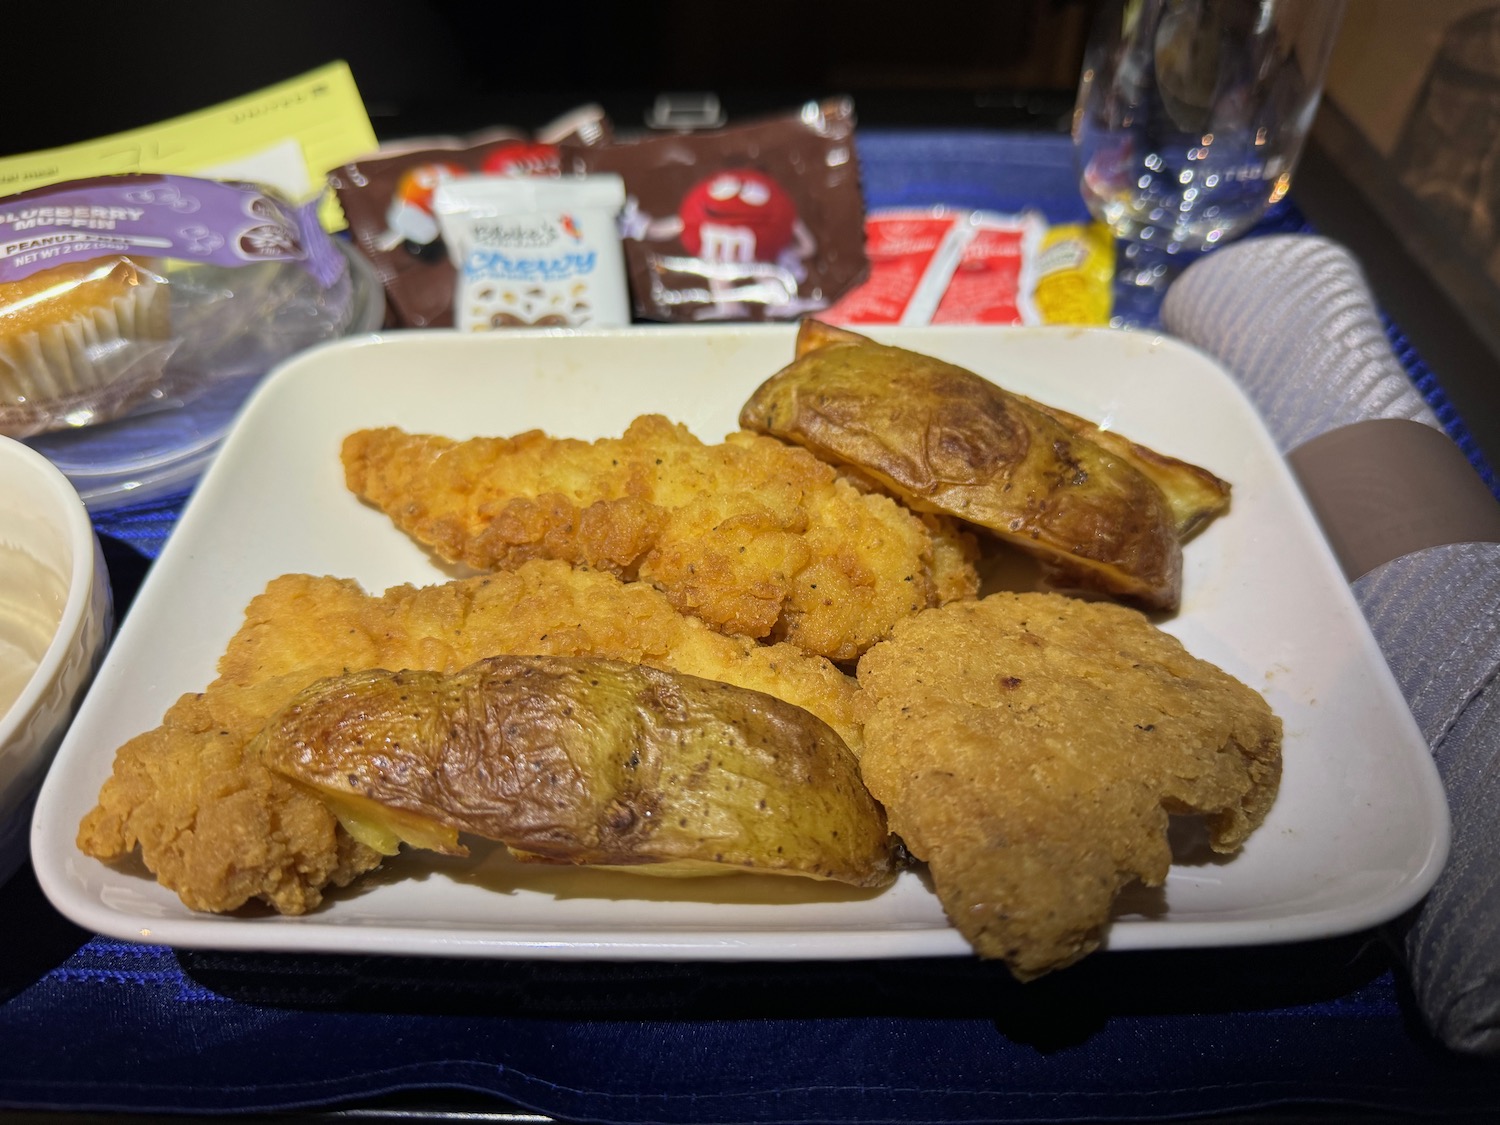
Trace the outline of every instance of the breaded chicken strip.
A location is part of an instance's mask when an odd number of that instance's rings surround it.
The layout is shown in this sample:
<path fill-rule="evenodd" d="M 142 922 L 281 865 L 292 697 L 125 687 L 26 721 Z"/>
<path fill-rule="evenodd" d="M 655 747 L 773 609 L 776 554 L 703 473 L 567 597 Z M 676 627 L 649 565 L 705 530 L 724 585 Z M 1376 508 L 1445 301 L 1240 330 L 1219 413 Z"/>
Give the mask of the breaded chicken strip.
<path fill-rule="evenodd" d="M 202 693 L 185 695 L 166 712 L 162 725 L 131 740 L 117 752 L 114 770 L 78 831 L 79 849 L 104 861 L 122 859 L 138 846 L 147 867 L 192 909 L 227 912 L 257 898 L 290 915 L 317 907 L 325 887 L 343 885 L 380 863 L 380 854 L 351 840 L 324 805 L 273 774 L 246 749 L 252 738 L 297 693 L 323 677 L 369 668 L 454 671 L 493 654 L 597 656 L 640 663 L 756 689 L 806 708 L 833 727 L 857 754 L 860 734 L 860 696 L 855 682 L 827 661 L 789 645 L 762 645 L 743 637 L 727 637 L 674 610 L 654 588 L 556 562 L 538 560 L 506 573 L 426 587 L 403 586 L 374 597 L 350 580 L 294 574 L 275 579 L 247 608 L 245 622 L 219 661 L 219 675 Z"/>
<path fill-rule="evenodd" d="M 891 639 L 866 652 L 857 673 L 871 710 L 861 761 L 862 776 L 912 853 L 925 861 L 948 917 L 982 956 L 1004 959 L 1018 979 L 1028 979 L 1076 961 L 1099 945 L 1117 892 L 1133 878 L 1152 886 L 1164 881 L 1172 858 L 1167 835 L 1169 814 L 1203 814 L 1214 850 L 1233 853 L 1264 818 L 1276 795 L 1280 774 L 1281 723 L 1258 693 L 1201 659 L 1132 609 L 1049 594 L 1001 594 L 925 612 L 898 624 Z"/>
<path fill-rule="evenodd" d="M 506 569 L 535 558 L 553 558 L 654 584 L 681 612 L 694 614 L 724 633 L 788 641 L 839 662 L 854 659 L 903 616 L 976 593 L 972 542 L 938 523 L 925 523 L 886 495 L 858 490 L 815 456 L 772 438 L 737 432 L 718 445 L 704 445 L 683 426 L 655 414 L 635 420 L 621 437 L 589 442 L 551 437 L 541 432 L 459 441 L 387 428 L 350 434 L 341 450 L 349 489 L 386 512 L 398 527 L 445 559 L 483 570 Z M 935 551 L 934 534 L 949 539 Z"/>

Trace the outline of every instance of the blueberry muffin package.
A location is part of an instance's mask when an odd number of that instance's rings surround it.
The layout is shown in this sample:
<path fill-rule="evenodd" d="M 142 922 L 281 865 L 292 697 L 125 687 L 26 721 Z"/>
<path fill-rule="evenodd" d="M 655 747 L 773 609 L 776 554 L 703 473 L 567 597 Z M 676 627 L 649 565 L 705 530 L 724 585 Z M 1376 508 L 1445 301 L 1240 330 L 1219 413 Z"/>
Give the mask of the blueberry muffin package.
<path fill-rule="evenodd" d="M 317 224 L 315 200 L 299 207 L 256 185 L 165 175 L 128 174 L 67 182 L 0 198 L 0 434 L 20 438 L 99 425 L 145 409 L 179 406 L 219 380 L 263 372 L 298 349 L 345 332 L 350 302 L 349 260 Z"/>

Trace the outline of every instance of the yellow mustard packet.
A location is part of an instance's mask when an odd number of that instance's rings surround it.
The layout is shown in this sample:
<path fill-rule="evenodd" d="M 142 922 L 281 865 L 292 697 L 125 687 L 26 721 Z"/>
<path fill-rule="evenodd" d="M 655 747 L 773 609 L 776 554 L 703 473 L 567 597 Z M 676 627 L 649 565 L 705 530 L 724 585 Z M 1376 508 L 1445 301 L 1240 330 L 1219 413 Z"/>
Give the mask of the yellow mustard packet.
<path fill-rule="evenodd" d="M 379 144 L 348 64 L 337 61 L 257 92 L 152 125 L 62 147 L 0 158 L 0 196 L 78 179 L 135 172 L 188 175 L 205 178 L 251 180 L 277 189 L 290 199 L 301 203 L 323 190 L 327 171 L 374 151 Z M 332 192 L 324 196 L 319 217 L 326 229 L 337 232 L 347 224 Z"/>
<path fill-rule="evenodd" d="M 1114 237 L 1107 227 L 1096 222 L 1055 225 L 1047 228 L 1039 244 L 1034 263 L 1033 302 L 1043 322 L 1050 324 L 1109 325 L 1112 308 L 1112 286 L 1116 266 Z"/>

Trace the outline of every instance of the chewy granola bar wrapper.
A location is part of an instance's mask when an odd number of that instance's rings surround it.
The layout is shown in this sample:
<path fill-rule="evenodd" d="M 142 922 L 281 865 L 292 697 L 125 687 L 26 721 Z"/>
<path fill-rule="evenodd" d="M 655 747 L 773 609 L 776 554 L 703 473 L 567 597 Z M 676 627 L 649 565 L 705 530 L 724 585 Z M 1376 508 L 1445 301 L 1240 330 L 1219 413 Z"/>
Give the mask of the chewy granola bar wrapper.
<path fill-rule="evenodd" d="M 628 196 L 620 221 L 635 317 L 650 321 L 786 320 L 825 309 L 865 276 L 864 209 L 854 137 L 855 119 L 852 99 L 839 98 L 807 103 L 795 112 L 716 129 L 648 134 L 589 147 L 562 144 L 563 172 L 620 175 Z"/>
<path fill-rule="evenodd" d="M 622 327 L 630 322 L 629 300 L 616 219 L 624 200 L 623 184 L 617 175 L 556 178 L 471 176 L 438 185 L 433 203 L 457 276 L 453 316 L 455 329 L 472 332 L 515 327 Z"/>
<path fill-rule="evenodd" d="M 584 147 L 606 141 L 613 134 L 611 125 L 598 106 L 583 106 L 531 134 L 501 127 L 463 138 L 431 138 L 382 147 L 381 151 L 328 172 L 327 179 L 344 212 L 356 246 L 374 266 L 386 293 L 389 320 L 394 328 L 452 327 L 457 275 L 432 201 L 439 185 L 470 176 L 559 176 L 560 168 L 559 146 L 563 143 Z"/>

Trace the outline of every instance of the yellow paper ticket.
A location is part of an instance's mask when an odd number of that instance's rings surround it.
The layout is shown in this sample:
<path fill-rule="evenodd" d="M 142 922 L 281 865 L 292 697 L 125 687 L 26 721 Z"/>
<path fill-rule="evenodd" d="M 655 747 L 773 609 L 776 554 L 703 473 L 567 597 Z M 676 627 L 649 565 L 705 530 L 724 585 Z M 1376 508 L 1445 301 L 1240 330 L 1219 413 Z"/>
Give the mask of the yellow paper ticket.
<path fill-rule="evenodd" d="M 0 159 L 0 196 L 70 180 L 96 176 L 140 172 L 253 180 L 277 188 L 295 202 L 306 200 L 323 188 L 325 172 L 376 150 L 378 142 L 348 65 L 340 61 L 237 99 L 145 127 L 63 147 Z M 335 231 L 346 225 L 336 200 L 330 192 L 323 201 L 322 223 Z"/>

